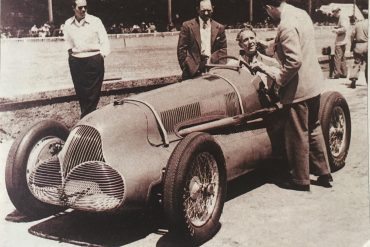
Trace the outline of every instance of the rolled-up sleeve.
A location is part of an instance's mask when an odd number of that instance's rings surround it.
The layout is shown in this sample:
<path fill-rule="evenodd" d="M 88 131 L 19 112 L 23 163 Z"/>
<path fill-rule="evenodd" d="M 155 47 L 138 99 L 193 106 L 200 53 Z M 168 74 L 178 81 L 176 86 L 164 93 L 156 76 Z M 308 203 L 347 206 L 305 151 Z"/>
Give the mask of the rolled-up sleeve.
<path fill-rule="evenodd" d="M 299 37 L 298 31 L 293 27 L 289 27 L 281 31 L 280 39 L 279 40 L 282 50 L 284 54 L 284 60 L 281 64 L 280 71 L 276 76 L 276 83 L 283 87 L 298 73 L 302 63 L 302 54 Z"/>

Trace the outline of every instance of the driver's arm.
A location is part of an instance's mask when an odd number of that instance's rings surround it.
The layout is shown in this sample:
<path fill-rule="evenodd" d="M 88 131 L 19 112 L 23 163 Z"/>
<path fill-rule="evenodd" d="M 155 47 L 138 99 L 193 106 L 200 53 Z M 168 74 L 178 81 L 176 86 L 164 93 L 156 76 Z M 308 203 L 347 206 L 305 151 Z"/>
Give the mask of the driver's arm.
<path fill-rule="evenodd" d="M 261 59 L 261 61 L 257 61 L 251 65 L 252 68 L 265 74 L 273 80 L 275 81 L 277 77 L 280 72 L 281 68 L 281 66 L 275 58 L 269 57 L 262 54 L 258 54 Z"/>

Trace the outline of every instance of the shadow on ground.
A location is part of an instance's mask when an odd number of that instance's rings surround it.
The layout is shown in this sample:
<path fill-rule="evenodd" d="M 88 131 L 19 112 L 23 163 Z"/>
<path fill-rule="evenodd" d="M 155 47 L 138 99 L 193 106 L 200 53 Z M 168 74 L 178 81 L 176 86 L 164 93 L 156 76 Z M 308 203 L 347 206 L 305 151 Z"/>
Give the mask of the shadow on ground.
<path fill-rule="evenodd" d="M 155 213 L 155 217 L 147 217 L 140 215 L 102 215 L 77 211 L 64 212 L 33 226 L 29 230 L 30 233 L 37 236 L 62 242 L 83 246 L 122 246 L 142 239 L 153 233 L 155 234 L 162 235 L 156 244 L 157 247 L 178 246 L 190 246 L 182 240 L 175 237 L 170 234 L 164 221 L 163 213 L 159 211 Z M 230 200 L 255 189 L 269 182 L 271 178 L 276 175 L 276 168 L 272 169 L 263 166 L 262 169 L 255 170 L 228 183 L 228 191 L 227 200 Z"/>

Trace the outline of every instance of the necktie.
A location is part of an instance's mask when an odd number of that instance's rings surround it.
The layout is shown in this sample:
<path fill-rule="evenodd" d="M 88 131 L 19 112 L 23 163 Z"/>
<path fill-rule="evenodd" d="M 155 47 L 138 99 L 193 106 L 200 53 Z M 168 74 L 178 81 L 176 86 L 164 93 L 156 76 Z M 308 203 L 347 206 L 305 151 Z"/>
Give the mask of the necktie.
<path fill-rule="evenodd" d="M 205 22 L 203 22 L 203 29 L 206 29 L 207 27 L 207 23 Z"/>

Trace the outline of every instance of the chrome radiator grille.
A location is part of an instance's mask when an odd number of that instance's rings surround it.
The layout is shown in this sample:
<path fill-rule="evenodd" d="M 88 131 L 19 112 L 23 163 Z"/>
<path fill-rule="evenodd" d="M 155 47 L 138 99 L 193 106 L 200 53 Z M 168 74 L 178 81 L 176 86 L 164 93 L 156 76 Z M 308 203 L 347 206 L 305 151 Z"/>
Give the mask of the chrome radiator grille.
<path fill-rule="evenodd" d="M 30 174 L 28 181 L 28 187 L 35 197 L 40 199 L 41 201 L 49 203 L 56 205 L 62 205 L 59 199 L 61 192 L 62 182 L 62 178 L 60 170 L 60 166 L 59 162 L 57 158 L 50 160 L 38 164 L 36 169 L 33 169 Z"/>
<path fill-rule="evenodd" d="M 123 176 L 108 164 L 105 163 L 103 156 L 101 138 L 97 130 L 92 127 L 86 126 L 77 126 L 70 134 L 64 146 L 66 150 L 62 149 L 58 156 L 54 156 L 47 160 L 36 163 L 34 167 L 28 171 L 29 175 L 27 179 L 29 189 L 35 197 L 44 202 L 56 205 L 66 206 L 77 209 L 91 211 L 108 211 L 116 209 L 121 206 L 124 200 L 125 190 L 125 185 Z M 63 162 L 61 166 L 59 162 Z"/>
<path fill-rule="evenodd" d="M 103 156 L 102 149 L 102 145 L 100 136 L 97 130 L 89 126 L 78 126 L 73 132 L 73 136 L 71 133 L 71 140 L 67 140 L 66 145 L 68 142 L 68 148 L 65 154 L 62 167 L 63 167 L 63 173 L 64 177 L 75 167 L 80 164 L 87 161 L 105 161 Z"/>
<path fill-rule="evenodd" d="M 65 204 L 77 209 L 96 211 L 105 211 L 114 209 L 120 205 L 124 198 L 124 182 L 120 174 L 112 168 L 103 162 L 95 161 L 85 162 L 75 167 L 66 177 L 63 189 L 63 194 L 61 198 Z"/>

